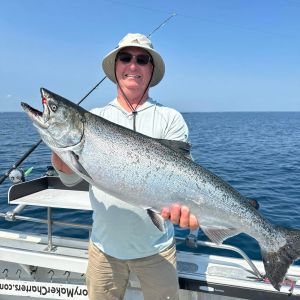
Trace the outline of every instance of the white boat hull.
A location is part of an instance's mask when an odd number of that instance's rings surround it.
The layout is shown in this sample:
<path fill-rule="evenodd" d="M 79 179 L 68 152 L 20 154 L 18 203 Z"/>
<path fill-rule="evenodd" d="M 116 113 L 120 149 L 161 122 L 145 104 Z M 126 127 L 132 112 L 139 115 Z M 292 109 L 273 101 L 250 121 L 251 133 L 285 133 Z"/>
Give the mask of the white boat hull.
<path fill-rule="evenodd" d="M 88 241 L 81 241 L 65 238 L 53 238 L 54 249 L 48 252 L 47 243 L 47 236 L 37 235 L 26 235 L 21 233 L 8 231 L 0 231 L 0 299 L 88 299 L 84 275 L 87 265 L 87 249 Z M 212 299 L 281 299 L 289 294 L 289 285 L 283 286 L 280 292 L 275 291 L 273 287 L 268 283 L 258 280 L 247 263 L 241 259 L 210 255 L 200 255 L 192 253 L 177 251 L 177 257 L 178 275 L 181 288 L 180 293 L 180 300 Z M 127 300 L 138 300 L 143 298 L 138 279 L 132 273 L 125 298 Z M 292 299 L 300 299 L 300 266 L 292 266 L 289 270 L 289 277 L 297 281 L 293 293 Z M 256 261 L 255 266 L 263 273 L 263 263 Z"/>

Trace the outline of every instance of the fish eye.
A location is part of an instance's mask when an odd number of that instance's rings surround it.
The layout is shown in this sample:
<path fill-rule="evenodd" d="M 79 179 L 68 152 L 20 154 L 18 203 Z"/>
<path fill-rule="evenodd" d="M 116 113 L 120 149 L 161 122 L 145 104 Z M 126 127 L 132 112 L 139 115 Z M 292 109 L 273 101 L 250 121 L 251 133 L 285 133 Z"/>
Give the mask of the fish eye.
<path fill-rule="evenodd" d="M 57 108 L 57 105 L 53 104 L 51 104 L 50 107 L 53 112 L 56 112 Z"/>

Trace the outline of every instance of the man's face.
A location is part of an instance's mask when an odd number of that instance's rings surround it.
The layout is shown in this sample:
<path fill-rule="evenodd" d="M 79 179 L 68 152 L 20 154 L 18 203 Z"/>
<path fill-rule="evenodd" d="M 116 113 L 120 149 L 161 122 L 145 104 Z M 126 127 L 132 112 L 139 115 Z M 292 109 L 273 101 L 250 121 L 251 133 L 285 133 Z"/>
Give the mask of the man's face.
<path fill-rule="evenodd" d="M 121 55 L 120 55 L 120 59 L 116 59 L 116 76 L 119 84 L 122 88 L 133 92 L 138 90 L 144 92 L 149 83 L 153 67 L 152 63 L 150 61 L 145 64 L 140 64 L 136 61 L 140 59 L 137 58 L 138 55 L 147 55 L 149 56 L 148 52 L 143 49 L 136 47 L 128 47 L 121 50 L 119 54 L 126 54 L 130 54 L 134 56 L 130 61 L 121 61 Z"/>

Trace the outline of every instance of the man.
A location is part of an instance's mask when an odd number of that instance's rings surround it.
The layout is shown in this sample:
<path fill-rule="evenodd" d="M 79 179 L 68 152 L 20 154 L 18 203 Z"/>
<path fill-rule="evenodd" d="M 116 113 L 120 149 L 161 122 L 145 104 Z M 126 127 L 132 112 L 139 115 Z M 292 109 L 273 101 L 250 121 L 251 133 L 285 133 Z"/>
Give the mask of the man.
<path fill-rule="evenodd" d="M 152 222 L 145 209 L 135 207 L 109 195 L 91 185 L 90 190 L 90 197 L 93 210 L 93 225 L 89 250 L 89 262 L 86 276 L 89 295 L 90 300 L 102 299 L 123 299 L 128 281 L 130 272 L 134 272 L 139 277 L 145 300 L 166 299 L 178 299 L 178 284 L 176 268 L 174 236 L 174 229 L 172 223 L 193 229 L 199 227 L 196 217 L 190 213 L 188 208 L 177 204 L 170 207 L 162 208 L 162 216 L 166 219 L 164 232 L 159 231 Z M 120 42 L 117 48 L 111 51 L 103 60 L 102 66 L 106 76 L 117 85 L 117 98 L 104 107 L 93 109 L 93 113 L 118 124 L 154 138 L 187 142 L 188 132 L 187 126 L 181 115 L 173 109 L 162 106 L 149 97 L 149 88 L 159 83 L 163 77 L 165 68 L 163 60 L 158 52 L 154 50 L 150 40 L 142 34 L 128 34 Z M 64 164 L 57 155 L 53 154 L 52 159 L 53 165 L 58 171 L 63 182 L 67 185 L 73 185 L 82 180 Z"/>

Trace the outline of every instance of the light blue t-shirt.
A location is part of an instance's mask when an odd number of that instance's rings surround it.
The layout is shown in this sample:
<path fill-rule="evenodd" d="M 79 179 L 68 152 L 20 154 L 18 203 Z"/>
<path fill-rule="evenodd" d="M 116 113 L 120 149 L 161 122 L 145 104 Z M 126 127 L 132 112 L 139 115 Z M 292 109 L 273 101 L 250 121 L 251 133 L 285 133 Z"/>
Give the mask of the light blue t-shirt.
<path fill-rule="evenodd" d="M 91 240 L 100 250 L 109 255 L 121 259 L 133 259 L 150 256 L 158 253 L 166 248 L 172 243 L 174 235 L 174 229 L 173 224 L 169 221 L 165 221 L 165 231 L 161 232 L 152 222 L 144 208 L 136 207 L 118 199 L 100 190 L 93 186 L 90 186 L 90 199 L 93 210 L 93 226 L 91 236 Z M 161 105 L 149 98 L 144 104 L 137 109 L 136 122 L 136 131 L 151 137 L 156 138 L 183 141 L 187 142 L 188 136 L 188 128 L 181 114 L 175 110 Z M 116 99 L 104 107 L 91 110 L 91 112 L 115 123 L 131 129 L 133 128 L 133 114 L 124 110 Z M 62 181 L 67 185 L 71 185 L 79 181 L 77 174 L 69 175 L 59 172 Z"/>

